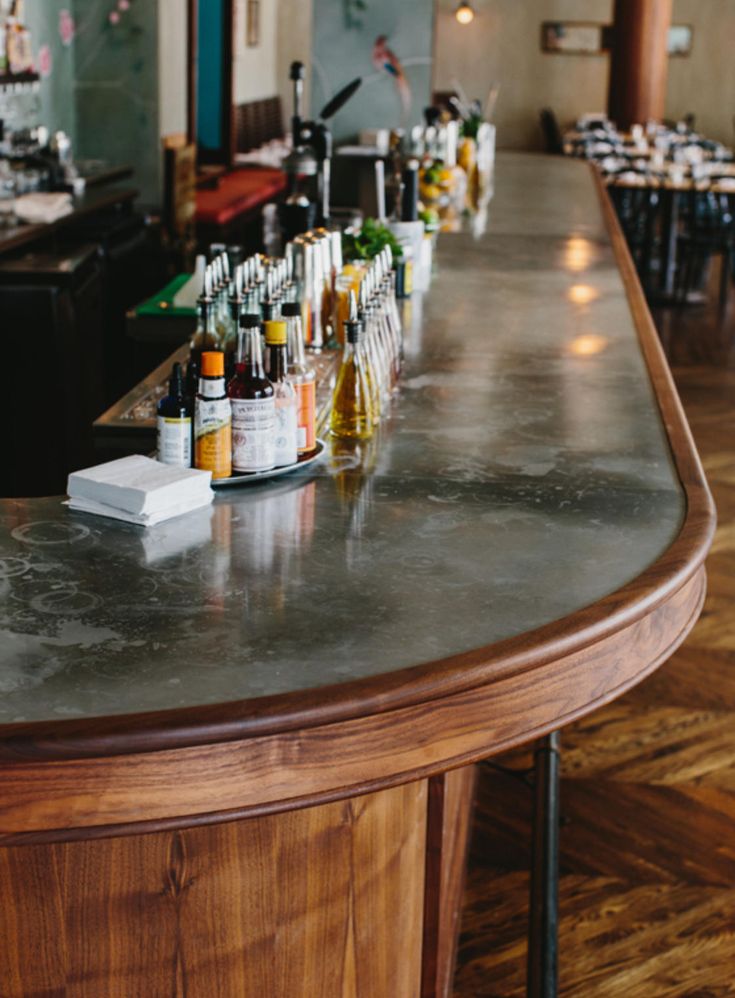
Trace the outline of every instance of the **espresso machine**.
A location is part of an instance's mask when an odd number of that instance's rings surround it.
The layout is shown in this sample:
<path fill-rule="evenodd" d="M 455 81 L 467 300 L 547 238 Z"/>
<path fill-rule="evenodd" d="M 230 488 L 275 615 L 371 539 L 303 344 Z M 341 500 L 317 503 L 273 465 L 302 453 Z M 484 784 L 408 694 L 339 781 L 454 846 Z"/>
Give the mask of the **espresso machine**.
<path fill-rule="evenodd" d="M 281 226 L 285 239 L 292 240 L 297 234 L 328 225 L 330 213 L 330 196 L 332 137 L 326 122 L 341 109 L 360 87 L 362 79 L 358 77 L 343 88 L 322 109 L 316 120 L 305 120 L 302 116 L 303 93 L 305 69 L 303 63 L 293 62 L 290 69 L 290 78 L 293 82 L 294 108 L 292 123 L 293 149 L 282 165 L 289 179 L 288 194 L 279 212 Z"/>

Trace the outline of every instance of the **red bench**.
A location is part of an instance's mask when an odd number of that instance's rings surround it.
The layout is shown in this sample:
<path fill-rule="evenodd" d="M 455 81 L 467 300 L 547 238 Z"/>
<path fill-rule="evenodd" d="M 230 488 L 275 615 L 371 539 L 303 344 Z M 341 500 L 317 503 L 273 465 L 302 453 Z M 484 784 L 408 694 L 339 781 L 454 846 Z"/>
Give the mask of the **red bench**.
<path fill-rule="evenodd" d="M 281 170 L 265 167 L 237 169 L 218 178 L 216 186 L 197 189 L 196 195 L 196 221 L 199 244 L 210 242 L 246 242 L 245 235 L 252 237 L 253 224 L 259 220 L 261 208 L 267 203 L 278 199 L 286 188 L 286 176 Z"/>

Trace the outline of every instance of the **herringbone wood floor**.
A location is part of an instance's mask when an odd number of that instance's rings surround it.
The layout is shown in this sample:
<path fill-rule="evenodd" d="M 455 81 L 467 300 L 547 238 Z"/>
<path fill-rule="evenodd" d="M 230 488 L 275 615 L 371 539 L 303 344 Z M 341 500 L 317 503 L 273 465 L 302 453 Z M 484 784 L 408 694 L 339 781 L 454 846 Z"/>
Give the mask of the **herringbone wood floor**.
<path fill-rule="evenodd" d="M 718 508 L 719 526 L 708 564 L 709 591 L 704 613 L 687 642 L 659 672 L 623 698 L 563 732 L 562 829 L 560 899 L 560 998 L 722 998 L 735 995 L 735 301 L 723 317 L 713 307 L 663 312 L 655 316 Z M 530 757 L 519 754 L 496 761 L 515 772 L 486 768 L 481 775 L 462 925 L 455 998 L 514 998 L 524 996 L 531 794 L 520 774 Z"/>

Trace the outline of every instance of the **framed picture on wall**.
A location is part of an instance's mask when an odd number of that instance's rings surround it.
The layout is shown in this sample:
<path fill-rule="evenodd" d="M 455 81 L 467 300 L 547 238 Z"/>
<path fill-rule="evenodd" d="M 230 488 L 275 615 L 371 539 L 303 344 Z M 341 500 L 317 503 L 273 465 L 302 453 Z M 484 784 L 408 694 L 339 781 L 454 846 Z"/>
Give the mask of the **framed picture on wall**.
<path fill-rule="evenodd" d="M 246 27 L 246 45 L 249 47 L 257 47 L 260 43 L 260 0 L 247 0 Z"/>
<path fill-rule="evenodd" d="M 555 22 L 543 22 L 541 28 L 541 43 L 542 51 L 554 54 L 571 54 L 594 55 L 604 52 L 603 35 L 604 26 L 598 23 L 586 22 Z"/>
<path fill-rule="evenodd" d="M 692 48 L 693 30 L 692 25 L 673 25 L 669 28 L 668 41 L 668 54 L 671 56 L 690 56 Z"/>

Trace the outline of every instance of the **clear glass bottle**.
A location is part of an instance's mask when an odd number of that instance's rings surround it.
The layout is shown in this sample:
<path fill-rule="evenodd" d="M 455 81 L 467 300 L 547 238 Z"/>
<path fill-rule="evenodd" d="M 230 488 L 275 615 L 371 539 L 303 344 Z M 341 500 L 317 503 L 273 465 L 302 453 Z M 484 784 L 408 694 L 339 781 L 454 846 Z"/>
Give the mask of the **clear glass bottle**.
<path fill-rule="evenodd" d="M 265 332 L 266 344 L 270 352 L 271 367 L 268 376 L 274 388 L 276 404 L 276 429 L 275 462 L 276 467 L 282 467 L 294 464 L 298 461 L 297 400 L 295 388 L 287 376 L 287 326 L 284 321 L 270 320 L 265 323 Z"/>
<path fill-rule="evenodd" d="M 287 344 L 288 374 L 293 383 L 297 394 L 298 412 L 297 424 L 298 432 L 298 454 L 310 454 L 316 447 L 316 372 L 307 361 L 304 344 L 301 317 L 301 302 L 288 301 L 282 305 L 282 314 L 287 324 Z"/>
<path fill-rule="evenodd" d="M 335 436 L 350 439 L 370 439 L 375 431 L 375 421 L 371 399 L 372 389 L 370 384 L 369 367 L 364 347 L 364 332 L 361 322 L 350 319 L 345 325 L 346 342 L 334 392 L 331 419 L 331 431 Z"/>
<path fill-rule="evenodd" d="M 214 310 L 214 303 L 212 295 L 211 274 L 208 268 L 205 274 L 205 286 L 197 302 L 197 322 L 195 331 L 190 342 L 190 355 L 199 367 L 201 360 L 202 352 L 220 349 L 220 344 L 215 325 Z"/>

